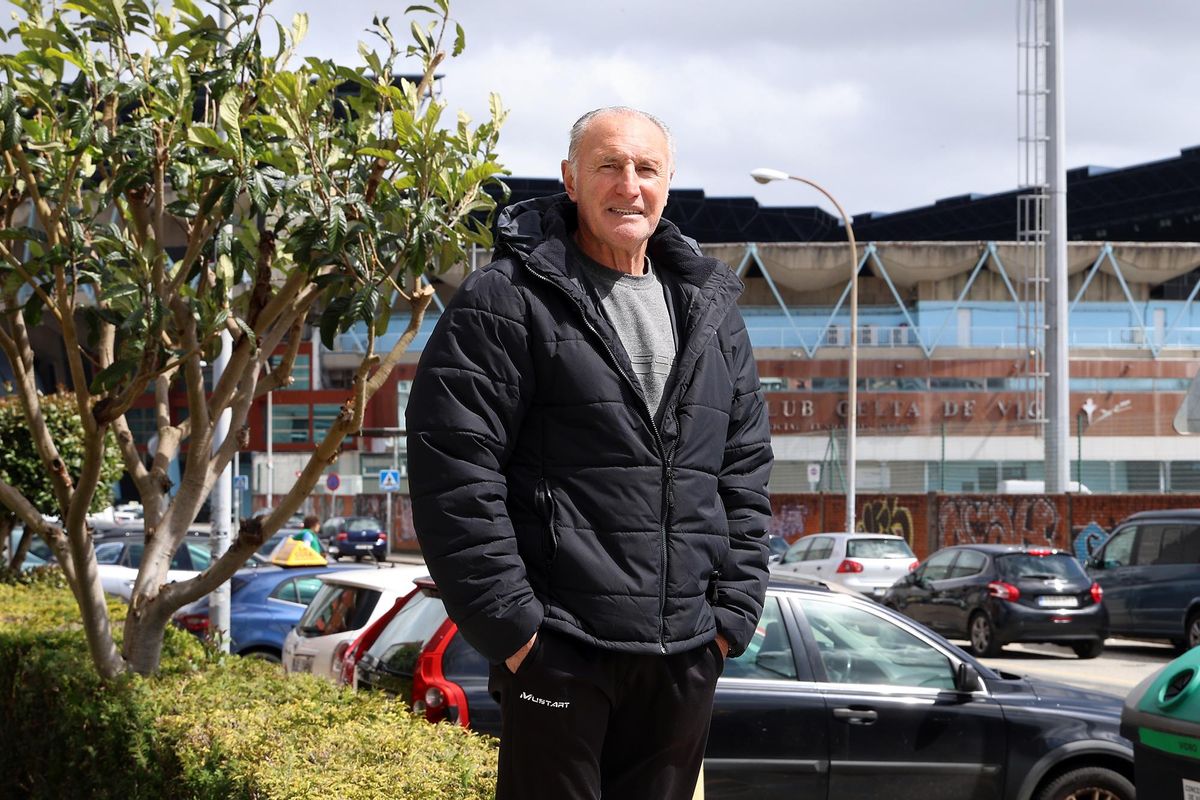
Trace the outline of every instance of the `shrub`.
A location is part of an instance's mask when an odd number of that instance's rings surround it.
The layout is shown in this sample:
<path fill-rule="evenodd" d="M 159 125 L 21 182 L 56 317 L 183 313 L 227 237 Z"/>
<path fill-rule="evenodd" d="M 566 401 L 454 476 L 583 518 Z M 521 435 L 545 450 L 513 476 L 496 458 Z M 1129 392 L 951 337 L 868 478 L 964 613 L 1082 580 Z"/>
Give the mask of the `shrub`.
<path fill-rule="evenodd" d="M 0 796 L 39 798 L 83 797 L 119 800 L 162 798 L 297 800 L 303 798 L 463 800 L 493 797 L 496 756 L 492 740 L 449 725 L 430 725 L 407 711 L 401 703 L 378 694 L 356 694 L 311 676 L 285 676 L 275 665 L 209 651 L 187 633 L 168 629 L 160 674 L 149 679 L 129 673 L 103 682 L 92 668 L 74 600 L 61 578 L 49 571 L 9 583 L 0 581 L 0 726 L 7 744 L 0 748 Z M 118 621 L 125 607 L 114 602 L 109 610 Z"/>

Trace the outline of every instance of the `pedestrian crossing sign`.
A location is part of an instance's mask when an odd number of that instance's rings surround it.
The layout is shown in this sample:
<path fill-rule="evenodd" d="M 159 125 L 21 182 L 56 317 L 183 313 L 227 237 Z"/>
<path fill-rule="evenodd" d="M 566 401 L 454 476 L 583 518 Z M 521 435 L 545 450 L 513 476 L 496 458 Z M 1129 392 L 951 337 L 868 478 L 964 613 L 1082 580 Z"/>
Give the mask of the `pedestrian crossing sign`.
<path fill-rule="evenodd" d="M 384 492 L 394 492 L 399 490 L 400 486 L 400 470 L 389 469 L 387 470 L 380 470 L 379 476 L 380 486 L 380 490 Z"/>

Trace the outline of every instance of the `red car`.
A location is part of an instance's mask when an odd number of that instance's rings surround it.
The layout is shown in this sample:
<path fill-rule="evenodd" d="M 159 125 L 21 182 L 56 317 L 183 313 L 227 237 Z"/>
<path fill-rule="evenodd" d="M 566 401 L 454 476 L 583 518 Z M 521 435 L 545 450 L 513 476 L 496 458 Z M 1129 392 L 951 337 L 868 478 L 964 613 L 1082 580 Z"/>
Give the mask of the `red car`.
<path fill-rule="evenodd" d="M 416 580 L 416 589 L 398 601 L 354 641 L 342 657 L 341 683 L 359 688 L 379 689 L 400 697 L 412 698 L 412 709 L 432 722 L 445 721 L 495 733 L 499 732 L 499 708 L 487 698 L 487 664 L 485 659 L 461 637 L 456 635 L 457 627 L 448 617 L 436 588 L 430 578 Z M 475 702 L 468 704 L 468 694 Z"/>

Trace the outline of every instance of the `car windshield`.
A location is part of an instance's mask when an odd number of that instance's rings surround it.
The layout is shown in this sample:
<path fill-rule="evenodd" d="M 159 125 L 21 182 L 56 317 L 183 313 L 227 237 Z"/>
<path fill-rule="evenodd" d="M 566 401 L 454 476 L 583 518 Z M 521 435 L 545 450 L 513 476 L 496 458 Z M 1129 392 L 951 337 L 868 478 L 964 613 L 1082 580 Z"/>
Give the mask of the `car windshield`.
<path fill-rule="evenodd" d="M 394 673 L 411 674 L 414 669 L 417 655 L 446 619 L 446 611 L 440 598 L 420 592 L 406 602 L 384 629 L 365 654 L 378 661 L 382 668 Z"/>
<path fill-rule="evenodd" d="M 854 558 L 877 559 L 898 558 L 911 559 L 915 556 L 906 541 L 897 539 L 869 538 L 860 539 L 856 538 L 847 540 L 847 557 Z"/>
<path fill-rule="evenodd" d="M 297 633 L 308 637 L 329 635 L 359 629 L 367 622 L 382 593 L 375 590 L 326 582 L 309 604 L 297 625 Z"/>
<path fill-rule="evenodd" d="M 377 520 L 369 518 L 364 518 L 360 519 L 352 519 L 347 521 L 343 529 L 349 532 L 378 531 L 382 529 L 381 525 Z"/>
<path fill-rule="evenodd" d="M 1041 556 L 1022 553 L 1016 553 L 996 557 L 997 570 L 1002 579 L 1012 581 L 1024 579 L 1048 579 L 1059 578 L 1069 580 L 1087 580 L 1086 575 L 1078 561 L 1070 555 L 1062 553 Z"/>

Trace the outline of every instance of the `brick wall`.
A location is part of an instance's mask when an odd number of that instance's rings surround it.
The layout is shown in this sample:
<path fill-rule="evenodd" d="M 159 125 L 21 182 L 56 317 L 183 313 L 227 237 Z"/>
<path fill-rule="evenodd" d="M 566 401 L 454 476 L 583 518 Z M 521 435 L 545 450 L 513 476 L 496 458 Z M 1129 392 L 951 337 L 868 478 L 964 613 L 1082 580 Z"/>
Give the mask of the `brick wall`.
<path fill-rule="evenodd" d="M 856 531 L 889 533 L 904 536 L 920 559 L 942 547 L 967 542 L 1007 543 L 1051 546 L 1084 554 L 1125 517 L 1138 511 L 1180 508 L 1200 508 L 1200 495 L 1014 495 L 935 494 L 859 495 L 856 499 Z M 845 498 L 838 494 L 778 494 L 771 499 L 774 513 L 770 531 L 791 541 L 807 533 L 843 530 Z"/>

